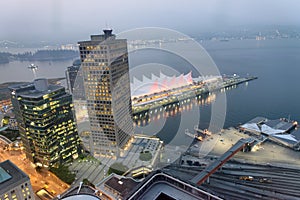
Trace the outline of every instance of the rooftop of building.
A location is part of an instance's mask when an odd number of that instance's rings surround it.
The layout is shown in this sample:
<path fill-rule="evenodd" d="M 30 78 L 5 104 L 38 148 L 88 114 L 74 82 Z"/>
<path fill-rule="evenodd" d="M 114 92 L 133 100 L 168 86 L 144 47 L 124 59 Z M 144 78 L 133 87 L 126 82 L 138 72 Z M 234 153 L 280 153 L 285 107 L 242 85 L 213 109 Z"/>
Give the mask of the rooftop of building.
<path fill-rule="evenodd" d="M 286 120 L 288 119 L 282 118 L 278 119 L 270 120 L 266 118 L 261 117 L 257 117 L 242 125 L 241 127 L 247 129 L 251 131 L 261 132 L 265 134 L 270 135 L 278 133 L 283 133 L 292 131 L 295 128 L 296 124 L 294 121 Z"/>
<path fill-rule="evenodd" d="M 125 39 L 116 39 L 116 35 L 114 34 L 112 34 L 112 29 L 104 29 L 103 32 L 103 34 L 91 35 L 91 40 L 83 41 L 79 41 L 78 44 L 82 44 L 89 43 L 89 44 L 94 42 L 98 43 L 99 42 L 104 42 L 104 41 L 109 43 L 111 41 L 116 42 L 114 41 L 127 40 Z"/>
<path fill-rule="evenodd" d="M 138 182 L 137 182 L 131 178 L 121 177 L 114 174 L 112 174 L 104 183 L 105 186 L 110 188 L 116 191 L 121 197 L 125 197 L 130 191 L 138 185 Z"/>
<path fill-rule="evenodd" d="M 9 89 L 13 90 L 17 90 L 24 89 L 31 87 L 34 87 L 34 84 L 32 83 L 24 83 L 20 84 L 16 84 L 11 86 L 9 86 Z"/>
<path fill-rule="evenodd" d="M 0 194 L 2 194 L 29 180 L 29 178 L 27 174 L 26 174 L 21 170 L 13 163 L 9 160 L 7 160 L 5 161 L 0 163 Z"/>
<path fill-rule="evenodd" d="M 198 200 L 199 198 L 188 193 L 180 190 L 173 185 L 170 184 L 165 182 L 159 182 L 151 185 L 147 191 L 139 198 L 142 200 L 152 199 L 155 200 L 172 200 L 181 199 Z"/>
<path fill-rule="evenodd" d="M 130 177 L 127 177 L 121 176 L 113 173 L 111 174 L 100 182 L 96 186 L 102 193 L 111 198 L 115 198 L 117 199 L 119 198 L 124 199 L 124 197 L 128 196 L 140 182 L 135 181 L 134 179 Z"/>
<path fill-rule="evenodd" d="M 295 129 L 292 133 L 291 131 L 291 135 L 299 141 L 300 141 L 300 130 L 298 126 L 297 129 Z"/>
<path fill-rule="evenodd" d="M 268 126 L 274 129 L 277 129 L 287 131 L 293 128 L 294 126 L 293 122 L 287 121 L 289 120 L 281 119 L 276 119 L 274 120 L 268 120 L 264 123 Z"/>
<path fill-rule="evenodd" d="M 76 74 L 79 70 L 80 68 L 80 64 L 79 66 L 77 65 L 73 65 L 68 67 L 67 66 L 67 71 L 70 72 L 76 72 Z"/>
<path fill-rule="evenodd" d="M 261 123 L 267 120 L 267 118 L 258 116 L 258 117 L 253 118 L 253 119 L 246 123 L 250 124 L 253 123 L 259 124 L 257 123 Z"/>
<path fill-rule="evenodd" d="M 272 139 L 277 141 L 275 142 L 278 142 L 293 148 L 300 143 L 300 131 L 297 126 L 297 122 L 296 121 L 292 121 L 288 119 L 283 118 L 271 120 L 267 119 L 268 118 L 257 117 L 242 125 L 240 127 L 244 129 L 251 132 L 255 132 L 261 134 L 267 135 Z"/>
<path fill-rule="evenodd" d="M 57 91 L 63 88 L 62 86 L 54 85 L 49 85 L 48 88 L 49 89 L 45 91 L 31 90 L 24 92 L 23 92 L 18 95 L 25 97 L 30 98 L 36 98 L 44 96 L 45 94 L 49 94 L 49 93 Z"/>
<path fill-rule="evenodd" d="M 82 200 L 80 199 L 89 200 L 98 200 L 102 199 L 95 194 L 99 191 L 89 186 L 85 185 L 80 185 L 75 187 L 74 187 L 68 190 L 68 191 L 61 195 L 55 198 L 55 200 L 61 199 L 66 200 Z"/>
<path fill-rule="evenodd" d="M 289 134 L 277 134 L 271 136 L 275 138 L 278 140 L 288 144 L 292 146 L 296 145 L 300 143 L 300 129 L 296 129 L 290 132 L 292 133 Z"/>
<path fill-rule="evenodd" d="M 220 198 L 200 189 L 193 186 L 183 181 L 164 173 L 160 171 L 156 171 L 151 174 L 141 183 L 133 190 L 127 195 L 125 199 L 139 199 L 143 200 L 152 199 L 156 200 L 167 199 L 188 199 L 192 200 L 213 199 L 220 200 Z"/>
<path fill-rule="evenodd" d="M 67 200 L 97 200 L 101 199 L 97 197 L 92 195 L 84 194 L 77 194 L 70 196 L 62 198 L 62 199 Z"/>
<path fill-rule="evenodd" d="M 79 59 L 75 59 L 77 60 L 74 60 L 72 64 L 73 66 L 77 66 L 80 67 L 81 65 L 81 60 Z"/>
<path fill-rule="evenodd" d="M 13 92 L 17 92 L 18 96 L 20 96 L 28 98 L 39 98 L 45 95 L 46 94 L 60 90 L 64 87 L 63 86 L 57 85 L 48 84 L 48 80 L 46 79 L 37 79 L 32 83 L 20 84 L 14 85 L 8 88 Z"/>

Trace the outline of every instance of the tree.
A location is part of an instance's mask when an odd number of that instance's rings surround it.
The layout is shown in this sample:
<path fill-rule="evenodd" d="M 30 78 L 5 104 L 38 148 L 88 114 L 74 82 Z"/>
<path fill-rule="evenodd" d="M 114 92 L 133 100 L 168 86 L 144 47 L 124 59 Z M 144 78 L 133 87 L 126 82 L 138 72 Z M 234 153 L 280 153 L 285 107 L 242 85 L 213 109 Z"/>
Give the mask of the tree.
<path fill-rule="evenodd" d="M 92 183 L 86 178 L 84 178 L 83 181 L 82 181 L 84 185 L 90 186 L 94 188 L 95 188 L 95 185 Z"/>
<path fill-rule="evenodd" d="M 108 171 L 108 175 L 112 173 L 114 173 L 120 175 L 124 174 L 128 169 L 129 168 L 121 163 L 115 162 L 117 163 L 113 163 L 110 167 Z"/>
<path fill-rule="evenodd" d="M 50 168 L 51 173 L 52 172 L 59 178 L 63 181 L 68 184 L 71 184 L 75 179 L 76 174 L 75 176 L 75 174 L 71 173 L 68 167 L 69 166 L 59 165 L 57 168 L 53 168 L 55 167 Z"/>
<path fill-rule="evenodd" d="M 141 152 L 139 158 L 141 161 L 148 161 L 152 159 L 152 155 L 151 152 L 147 151 L 143 152 Z"/>

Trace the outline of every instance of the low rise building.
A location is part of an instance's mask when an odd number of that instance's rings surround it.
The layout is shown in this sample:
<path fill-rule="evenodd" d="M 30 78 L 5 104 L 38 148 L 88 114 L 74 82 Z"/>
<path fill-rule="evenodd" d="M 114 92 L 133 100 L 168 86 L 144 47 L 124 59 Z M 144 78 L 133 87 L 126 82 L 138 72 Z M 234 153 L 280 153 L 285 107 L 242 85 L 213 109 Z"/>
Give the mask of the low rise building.
<path fill-rule="evenodd" d="M 272 141 L 284 146 L 291 148 L 295 150 L 300 150 L 300 133 L 298 124 L 296 121 L 292 121 L 288 119 L 282 118 L 280 119 L 270 120 L 266 118 L 258 117 L 257 117 L 240 126 L 240 130 L 246 132 L 254 134 L 263 136 Z"/>
<path fill-rule="evenodd" d="M 7 160 L 1 163 L 0 164 L 0 200 L 28 200 L 35 199 L 34 194 L 30 181 L 29 176 L 26 174 L 21 170 L 14 164 L 9 160 Z"/>

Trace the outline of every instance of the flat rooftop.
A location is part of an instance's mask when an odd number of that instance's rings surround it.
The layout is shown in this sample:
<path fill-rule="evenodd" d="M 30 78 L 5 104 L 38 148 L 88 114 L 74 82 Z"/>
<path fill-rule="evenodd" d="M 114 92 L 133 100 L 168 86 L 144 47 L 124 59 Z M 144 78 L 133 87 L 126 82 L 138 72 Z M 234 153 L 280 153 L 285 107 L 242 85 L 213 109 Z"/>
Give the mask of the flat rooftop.
<path fill-rule="evenodd" d="M 130 193 L 128 194 L 127 199 L 130 200 L 138 199 L 141 200 L 149 200 L 147 199 L 160 200 L 162 199 L 167 200 L 180 200 L 178 199 L 187 200 L 202 200 L 206 199 L 217 200 L 222 200 L 218 197 L 187 183 L 172 176 L 158 171 L 156 171 L 151 174 L 142 182 Z"/>
<path fill-rule="evenodd" d="M 98 197 L 86 194 L 80 194 L 71 196 L 69 196 L 61 199 L 65 200 L 97 200 L 101 199 L 99 198 Z"/>
<path fill-rule="evenodd" d="M 248 122 L 247 121 L 248 124 L 255 123 L 257 124 L 263 122 L 267 120 L 267 118 L 263 117 L 259 117 L 261 116 L 257 117 L 256 117 Z"/>
<path fill-rule="evenodd" d="M 54 200 L 62 199 L 67 200 L 82 200 L 80 199 L 89 200 L 100 200 L 100 198 L 99 197 L 95 195 L 96 191 L 97 190 L 91 187 L 86 185 L 82 185 L 81 187 L 79 186 L 74 187 L 70 189 L 66 192 L 59 197 L 61 198 L 54 198 Z"/>
<path fill-rule="evenodd" d="M 294 126 L 295 125 L 291 122 L 286 121 L 281 119 L 276 119 L 274 120 L 269 120 L 265 122 L 266 125 L 274 129 L 277 129 L 287 131 L 293 128 Z"/>
<path fill-rule="evenodd" d="M 300 129 L 299 128 L 291 132 L 291 134 L 296 140 L 300 141 Z"/>
<path fill-rule="evenodd" d="M 130 178 L 119 178 L 115 176 L 113 176 L 104 183 L 105 185 L 106 186 L 115 190 L 123 197 L 127 195 L 132 189 L 138 185 L 138 182 L 137 182 Z"/>
<path fill-rule="evenodd" d="M 164 199 L 168 199 L 173 200 L 171 199 L 177 200 L 181 199 L 190 200 L 199 200 L 200 198 L 181 190 L 174 186 L 166 182 L 157 182 L 159 183 L 155 183 L 149 187 L 147 191 L 138 199 L 143 200 L 147 200 L 151 199 L 156 200 Z"/>
<path fill-rule="evenodd" d="M 12 93 L 16 93 L 19 96 L 30 98 L 38 98 L 42 97 L 46 94 L 47 94 L 60 90 L 64 89 L 64 87 L 59 85 L 51 84 L 50 85 L 48 79 L 40 78 L 39 79 L 35 79 L 34 81 L 29 83 L 17 84 L 9 87 Z"/>
<path fill-rule="evenodd" d="M 5 162 L 0 163 L 0 194 L 2 194 L 29 180 L 29 178 L 27 174 L 26 174 L 21 170 L 14 164 L 9 160 L 3 161 Z"/>
<path fill-rule="evenodd" d="M 268 119 L 263 117 L 257 117 L 242 125 L 241 127 L 247 129 L 251 131 L 261 132 L 269 135 L 272 134 L 287 132 L 289 132 L 295 129 L 296 125 L 296 122 L 288 120 L 284 118 L 277 119 L 271 120 Z"/>
<path fill-rule="evenodd" d="M 36 98 L 44 96 L 44 95 L 61 89 L 64 87 L 57 85 L 48 85 L 48 86 L 47 90 L 43 91 L 41 91 L 34 89 L 30 89 L 16 93 L 20 96 L 31 98 Z"/>
<path fill-rule="evenodd" d="M 1 166 L 0 168 L 0 184 L 10 179 L 11 178 L 13 177 L 5 171 Z"/>

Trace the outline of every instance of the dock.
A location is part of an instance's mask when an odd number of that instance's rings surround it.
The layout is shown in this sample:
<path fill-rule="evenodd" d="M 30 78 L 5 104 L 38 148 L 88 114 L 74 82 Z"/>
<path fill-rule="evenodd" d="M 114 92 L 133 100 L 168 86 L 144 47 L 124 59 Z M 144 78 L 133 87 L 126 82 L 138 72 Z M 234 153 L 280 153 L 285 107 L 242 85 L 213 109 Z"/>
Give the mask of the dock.
<path fill-rule="evenodd" d="M 202 136 L 198 136 L 198 134 L 194 134 L 190 133 L 188 129 L 186 129 L 185 132 L 185 134 L 200 141 L 204 140 L 203 139 Z"/>
<path fill-rule="evenodd" d="M 155 110 L 156 108 L 163 107 L 174 104 L 177 104 L 188 99 L 197 97 L 202 98 L 200 97 L 205 95 L 209 96 L 211 92 L 217 92 L 225 88 L 237 85 L 257 79 L 259 77 L 230 77 L 232 78 L 225 79 L 221 82 L 212 85 L 206 84 L 202 84 L 190 86 L 187 86 L 183 88 L 179 88 L 175 90 L 169 91 L 165 91 L 156 95 L 160 95 L 158 97 L 154 95 L 144 95 L 148 97 L 142 97 L 136 98 L 139 100 L 132 100 L 132 112 L 134 116 L 136 116 L 142 113 L 148 113 L 149 110 Z"/>
<path fill-rule="evenodd" d="M 200 133 L 204 134 L 205 135 L 210 136 L 213 134 L 207 129 L 205 129 L 203 130 L 198 127 L 198 125 L 195 125 L 194 127 L 194 131 Z"/>

